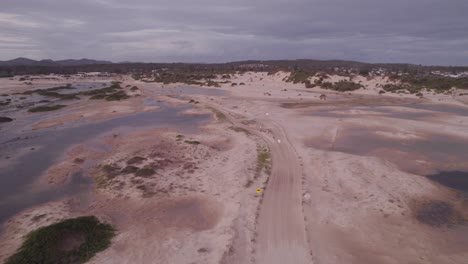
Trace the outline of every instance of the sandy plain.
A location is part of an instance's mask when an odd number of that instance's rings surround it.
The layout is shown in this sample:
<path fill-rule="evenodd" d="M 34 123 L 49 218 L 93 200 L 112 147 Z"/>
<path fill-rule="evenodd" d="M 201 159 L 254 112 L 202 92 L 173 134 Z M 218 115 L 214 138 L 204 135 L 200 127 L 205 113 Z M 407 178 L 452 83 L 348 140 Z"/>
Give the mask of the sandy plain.
<path fill-rule="evenodd" d="M 21 211 L 5 224 L 0 245 L 1 258 L 8 257 L 19 245 L 23 236 L 33 229 L 67 217 L 92 214 L 116 226 L 118 233 L 110 248 L 93 258 L 92 263 L 416 263 L 464 263 L 468 256 L 468 229 L 464 223 L 468 210 L 463 193 L 435 182 L 426 177 L 439 171 L 468 171 L 465 155 L 455 146 L 466 146 L 468 141 L 468 100 L 456 91 L 449 95 L 424 93 L 423 99 L 410 94 L 379 94 L 381 85 L 390 82 L 385 78 L 354 77 L 366 87 L 354 92 L 342 93 L 283 82 L 288 73 L 281 72 L 273 74 L 249 72 L 232 76 L 231 81 L 242 85 L 223 84 L 220 88 L 206 88 L 206 93 L 184 94 L 166 90 L 181 84 L 165 85 L 136 81 L 127 76 L 119 77 L 124 86 L 139 86 L 138 96 L 122 102 L 78 102 L 58 116 L 41 119 L 31 126 L 35 130 L 56 129 L 81 120 L 92 122 L 143 112 L 158 112 L 158 106 L 143 104 L 144 99 L 149 98 L 175 106 L 186 106 L 191 99 L 199 103 L 181 114 L 195 116 L 209 114 L 213 118 L 199 127 L 198 131 L 183 133 L 173 128 L 143 128 L 124 133 L 109 131 L 89 141 L 105 146 L 104 151 L 87 142 L 69 147 L 58 162 L 48 169 L 34 184 L 59 186 L 65 184 L 76 171 L 85 171 L 93 180 L 92 189 L 87 193 L 43 204 Z M 268 149 L 271 159 L 267 168 L 258 169 L 258 149 Z M 143 177 L 124 172 L 151 167 L 155 174 Z M 13 91 L 23 91 L 24 85 L 13 81 L 1 85 Z M 428 220 L 424 210 L 436 206 L 447 208 L 441 216 L 439 211 L 430 211 Z M 37 80 L 37 86 L 48 87 L 50 81 Z M 211 89 L 225 91 L 224 95 L 212 95 Z M 330 82 L 338 81 L 344 77 L 330 76 Z M 255 194 L 258 187 L 264 188 L 261 195 Z"/>

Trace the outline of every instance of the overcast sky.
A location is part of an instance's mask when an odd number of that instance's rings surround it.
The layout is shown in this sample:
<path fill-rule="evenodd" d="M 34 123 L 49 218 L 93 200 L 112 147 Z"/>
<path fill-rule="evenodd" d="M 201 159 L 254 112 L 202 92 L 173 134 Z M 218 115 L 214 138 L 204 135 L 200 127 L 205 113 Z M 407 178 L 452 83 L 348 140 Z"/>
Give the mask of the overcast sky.
<path fill-rule="evenodd" d="M 34 59 L 88 58 L 120 61 L 169 62 L 177 61 L 190 62 L 219 62 L 250 59 L 293 59 L 298 58 L 355 60 L 369 62 L 404 62 L 434 65 L 468 65 L 468 0 L 169 0 L 0 0 L 0 61 L 23 56 Z"/>

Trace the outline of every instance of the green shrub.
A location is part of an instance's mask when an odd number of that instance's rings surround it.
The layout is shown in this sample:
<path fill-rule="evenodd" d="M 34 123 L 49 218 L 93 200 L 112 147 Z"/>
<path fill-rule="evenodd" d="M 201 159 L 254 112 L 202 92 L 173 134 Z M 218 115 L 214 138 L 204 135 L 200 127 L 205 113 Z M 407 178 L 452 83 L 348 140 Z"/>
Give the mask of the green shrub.
<path fill-rule="evenodd" d="M 321 88 L 327 89 L 331 89 L 333 88 L 333 84 L 330 82 L 322 82 L 320 86 L 321 86 Z"/>
<path fill-rule="evenodd" d="M 342 80 L 342 81 L 337 82 L 334 84 L 333 84 L 331 89 L 338 91 L 344 92 L 345 91 L 352 91 L 357 90 L 363 87 L 361 84 L 355 83 L 350 81 L 346 81 Z"/>
<path fill-rule="evenodd" d="M 71 84 L 66 84 L 68 85 L 55 87 L 50 88 L 42 89 L 29 90 L 22 93 L 20 94 L 31 94 L 36 93 L 42 95 L 46 95 L 48 96 L 47 92 L 51 92 L 64 89 L 76 89 L 76 88 L 71 86 Z M 49 94 L 53 94 L 55 93 L 51 93 Z"/>
<path fill-rule="evenodd" d="M 201 144 L 200 143 L 199 141 L 195 141 L 185 140 L 184 142 L 188 144 L 197 145 Z"/>
<path fill-rule="evenodd" d="M 209 109 L 213 112 L 218 120 L 223 121 L 227 119 L 226 115 L 222 112 L 217 109 L 210 107 L 206 107 Z"/>
<path fill-rule="evenodd" d="M 17 252 L 6 260 L 5 264 L 19 264 L 42 263 L 55 264 L 84 263 L 91 259 L 95 254 L 109 247 L 112 238 L 116 233 L 111 225 L 102 223 L 94 216 L 85 216 L 72 219 L 68 219 L 58 223 L 43 227 L 31 232 L 27 235 L 25 240 Z"/>
<path fill-rule="evenodd" d="M 257 150 L 257 161 L 256 174 L 258 175 L 261 171 L 265 169 L 268 174 L 271 164 L 271 155 L 268 149 L 266 148 L 260 148 L 258 149 Z"/>
<path fill-rule="evenodd" d="M 41 106 L 32 108 L 27 111 L 31 112 L 41 112 L 52 111 L 60 109 L 66 107 L 66 105 L 55 105 L 51 106 Z"/>
<path fill-rule="evenodd" d="M 151 176 L 155 174 L 155 170 L 152 168 L 147 166 L 139 169 L 135 172 L 135 176 L 143 177 L 147 177 Z"/>
<path fill-rule="evenodd" d="M 417 92 L 424 88 L 429 90 L 433 90 L 437 93 L 442 93 L 447 91 L 454 87 L 461 89 L 468 89 L 468 77 L 456 78 L 444 76 L 429 74 L 409 74 L 411 75 L 406 75 L 394 77 L 400 80 L 404 84 L 411 87 L 412 90 Z"/>
<path fill-rule="evenodd" d="M 286 80 L 286 82 L 293 82 L 294 84 L 299 83 L 304 83 L 307 81 L 311 82 L 308 80 L 312 75 L 311 73 L 302 71 L 301 70 L 297 70 L 297 71 L 292 72 Z"/>
<path fill-rule="evenodd" d="M 105 96 L 105 99 L 108 101 L 118 101 L 130 98 L 124 91 L 119 91 Z"/>
<path fill-rule="evenodd" d="M 139 168 L 131 165 L 129 165 L 122 169 L 121 173 L 125 174 L 129 174 L 137 172 Z"/>
<path fill-rule="evenodd" d="M 311 80 L 307 80 L 303 83 L 305 83 L 305 87 L 308 88 L 312 88 L 316 87 L 316 86 L 315 82 L 313 85 L 310 81 Z"/>

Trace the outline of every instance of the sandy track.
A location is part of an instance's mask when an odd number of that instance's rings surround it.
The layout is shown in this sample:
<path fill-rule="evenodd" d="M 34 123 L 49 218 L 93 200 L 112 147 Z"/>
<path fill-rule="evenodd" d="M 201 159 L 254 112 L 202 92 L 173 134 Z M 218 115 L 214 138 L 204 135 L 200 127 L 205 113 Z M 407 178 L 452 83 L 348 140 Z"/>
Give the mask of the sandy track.
<path fill-rule="evenodd" d="M 296 152 L 289 139 L 283 127 L 270 119 L 264 118 L 256 120 L 264 126 L 266 126 L 273 136 L 262 133 L 242 124 L 230 116 L 226 115 L 229 121 L 235 125 L 241 127 L 262 138 L 268 144 L 272 159 L 272 171 L 263 198 L 257 223 L 257 232 L 258 236 L 256 241 L 255 258 L 255 263 L 276 264 L 293 263 L 297 264 L 308 263 L 312 263 L 312 258 L 307 241 L 303 211 L 302 206 L 302 168 Z M 212 107 L 220 108 L 220 105 L 214 105 L 208 104 Z M 228 109 L 223 108 L 223 112 L 230 112 Z"/>
<path fill-rule="evenodd" d="M 302 211 L 302 187 L 301 183 L 302 169 L 294 148 L 290 142 L 283 128 L 279 125 L 271 121 L 261 122 L 268 124 L 274 136 L 274 140 L 268 137 L 268 141 L 272 158 L 272 172 L 264 196 L 257 225 L 258 235 L 256 254 L 257 263 L 311 263 L 311 257 L 309 253 L 309 247 L 307 243 L 304 219 Z"/>

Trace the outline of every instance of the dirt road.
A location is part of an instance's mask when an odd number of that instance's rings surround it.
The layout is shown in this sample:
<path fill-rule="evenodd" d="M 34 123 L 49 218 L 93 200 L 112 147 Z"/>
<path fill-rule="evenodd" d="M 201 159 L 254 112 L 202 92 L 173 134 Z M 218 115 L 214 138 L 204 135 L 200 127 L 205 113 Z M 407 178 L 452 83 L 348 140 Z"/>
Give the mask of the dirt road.
<path fill-rule="evenodd" d="M 292 263 L 297 264 L 312 263 L 312 258 L 307 241 L 304 218 L 302 207 L 302 168 L 296 152 L 289 140 L 283 127 L 268 117 L 261 117 L 256 120 L 262 127 L 267 128 L 271 133 L 264 133 L 241 123 L 239 119 L 230 114 L 231 110 L 218 104 L 201 99 L 208 106 L 223 112 L 231 123 L 236 126 L 241 127 L 262 138 L 268 145 L 271 153 L 272 161 L 271 175 L 264 194 L 257 223 L 257 234 L 254 257 L 255 263 L 276 264 Z"/>
<path fill-rule="evenodd" d="M 302 209 L 302 168 L 296 152 L 282 126 L 268 118 L 257 119 L 257 122 L 264 127 L 268 128 L 272 135 L 270 135 L 254 130 L 250 127 L 245 126 L 229 115 L 226 115 L 234 125 L 242 127 L 259 136 L 265 140 L 269 147 L 272 159 L 272 168 L 270 177 L 265 191 L 260 209 L 260 213 L 257 224 L 257 230 L 258 234 L 256 242 L 255 255 L 255 263 L 266 264 L 277 264 L 292 263 L 297 264 L 312 263 L 312 258 L 307 241 L 305 227 L 304 217 Z M 209 105 L 213 107 L 220 109 L 220 105 Z M 229 110 L 221 108 L 223 113 L 229 112 Z"/>
<path fill-rule="evenodd" d="M 263 199 L 257 226 L 258 233 L 256 253 L 256 263 L 279 263 L 312 263 L 311 257 L 307 243 L 304 219 L 302 211 L 302 189 L 301 182 L 302 170 L 299 159 L 284 130 L 280 125 L 270 120 L 261 120 L 260 122 L 266 125 L 271 129 L 274 138 L 263 137 L 268 141 L 272 158 L 272 172 Z"/>

